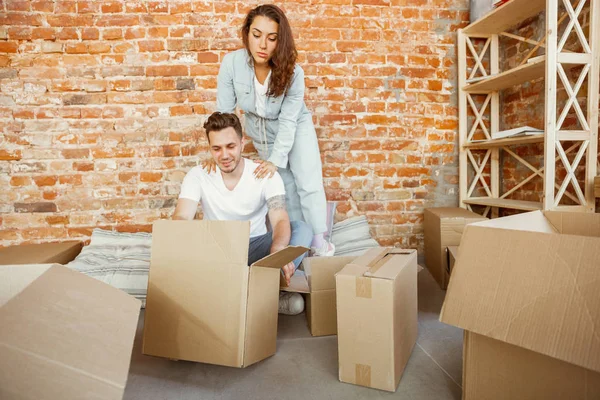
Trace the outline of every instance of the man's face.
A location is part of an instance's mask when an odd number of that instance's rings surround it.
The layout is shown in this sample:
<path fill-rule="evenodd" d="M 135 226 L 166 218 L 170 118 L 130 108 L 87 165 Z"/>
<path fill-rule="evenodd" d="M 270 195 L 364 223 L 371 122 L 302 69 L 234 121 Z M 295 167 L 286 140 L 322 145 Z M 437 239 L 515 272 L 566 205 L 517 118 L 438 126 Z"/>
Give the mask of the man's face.
<path fill-rule="evenodd" d="M 219 131 L 213 131 L 209 133 L 210 145 L 210 151 L 212 156 L 219 168 L 224 173 L 231 173 L 235 171 L 239 164 L 242 158 L 241 154 L 243 149 L 243 138 L 241 140 L 233 127 L 229 127 Z"/>

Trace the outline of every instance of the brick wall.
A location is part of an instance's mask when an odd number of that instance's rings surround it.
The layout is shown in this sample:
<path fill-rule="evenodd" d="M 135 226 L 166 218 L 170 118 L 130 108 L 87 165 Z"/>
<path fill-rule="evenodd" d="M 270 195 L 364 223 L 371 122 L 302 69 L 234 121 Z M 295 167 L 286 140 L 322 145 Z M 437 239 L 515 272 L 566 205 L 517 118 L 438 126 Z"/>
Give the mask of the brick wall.
<path fill-rule="evenodd" d="M 216 75 L 223 55 L 241 46 L 238 31 L 246 11 L 257 3 L 238 1 L 0 1 L 0 235 L 0 246 L 20 243 L 88 238 L 94 227 L 130 231 L 149 231 L 154 220 L 171 216 L 183 175 L 206 154 L 206 143 L 199 127 L 215 106 Z M 372 232 L 382 245 L 422 246 L 422 215 L 424 207 L 457 204 L 457 160 L 455 147 L 457 130 L 455 30 L 468 22 L 468 0 L 302 0 L 278 2 L 286 11 L 293 28 L 306 78 L 306 100 L 316 123 L 324 164 L 327 198 L 339 201 L 337 220 L 364 213 L 370 220 Z"/>

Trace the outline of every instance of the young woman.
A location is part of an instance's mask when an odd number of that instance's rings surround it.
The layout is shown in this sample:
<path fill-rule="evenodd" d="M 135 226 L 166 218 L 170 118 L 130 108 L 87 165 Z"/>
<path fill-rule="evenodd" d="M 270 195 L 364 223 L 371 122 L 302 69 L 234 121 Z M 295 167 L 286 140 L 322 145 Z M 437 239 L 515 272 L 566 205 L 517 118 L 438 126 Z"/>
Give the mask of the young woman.
<path fill-rule="evenodd" d="M 334 255 L 334 245 L 325 240 L 327 208 L 322 176 L 322 167 L 316 134 L 311 115 L 304 102 L 304 72 L 296 63 L 297 53 L 289 23 L 283 11 L 273 4 L 259 6 L 251 10 L 246 17 L 242 29 L 244 48 L 225 55 L 218 76 L 217 111 L 231 113 L 238 107 L 244 112 L 246 133 L 252 140 L 262 162 L 255 172 L 256 178 L 271 177 L 277 170 L 285 183 L 288 214 L 291 220 L 305 220 L 313 229 L 314 237 L 311 245 L 314 255 Z"/>

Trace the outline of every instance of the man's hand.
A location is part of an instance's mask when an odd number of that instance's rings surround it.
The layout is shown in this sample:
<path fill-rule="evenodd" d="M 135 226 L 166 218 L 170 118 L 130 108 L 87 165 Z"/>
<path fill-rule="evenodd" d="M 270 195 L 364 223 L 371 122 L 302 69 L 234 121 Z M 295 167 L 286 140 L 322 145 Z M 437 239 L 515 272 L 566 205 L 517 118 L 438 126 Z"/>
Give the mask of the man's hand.
<path fill-rule="evenodd" d="M 282 268 L 286 282 L 288 286 L 290 285 L 290 281 L 295 272 L 295 266 L 293 262 L 290 262 Z"/>

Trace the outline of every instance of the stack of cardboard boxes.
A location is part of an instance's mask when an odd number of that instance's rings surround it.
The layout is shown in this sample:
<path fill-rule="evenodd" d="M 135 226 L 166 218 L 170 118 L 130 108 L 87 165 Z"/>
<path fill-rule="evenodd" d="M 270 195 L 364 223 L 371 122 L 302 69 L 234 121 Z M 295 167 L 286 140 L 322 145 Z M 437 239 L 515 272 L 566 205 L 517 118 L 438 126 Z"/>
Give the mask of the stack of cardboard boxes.
<path fill-rule="evenodd" d="M 600 398 L 600 258 L 600 214 L 551 212 L 535 212 L 491 220 L 461 209 L 427 209 L 425 216 L 426 265 L 447 293 L 440 321 L 465 329 L 463 387 L 465 400 L 520 398 L 591 400 Z M 18 396 L 25 399 L 99 397 L 120 400 L 124 392 L 140 302 L 122 292 L 55 263 L 67 263 L 81 251 L 81 242 L 0 248 L 0 265 L 0 278 L 0 398 Z M 158 221 L 154 227 L 143 350 L 144 354 L 245 368 L 276 353 L 278 291 L 281 279 L 280 268 L 307 249 L 290 247 L 256 262 L 249 268 L 246 264 L 249 229 L 248 222 Z M 307 320 L 313 336 L 338 334 L 339 379 L 344 382 L 391 391 L 396 389 L 417 337 L 416 251 L 376 247 L 360 257 L 306 258 L 304 275 L 299 273 L 285 290 L 307 293 Z M 36 376 L 36 385 L 30 385 L 31 376 Z"/>
<path fill-rule="evenodd" d="M 69 263 L 81 250 L 81 242 L 14 247 L 0 250 L 0 264 L 14 264 L 0 267 L 1 290 L 0 307 L 0 325 L 15 327 L 1 330 L 0 341 L 0 397 L 44 398 L 39 390 L 52 394 L 49 398 L 75 399 L 83 393 L 109 399 L 121 399 L 124 390 L 140 305 L 139 301 L 114 288 L 55 263 Z M 143 337 L 143 353 L 171 359 L 195 361 L 243 368 L 275 354 L 281 267 L 308 249 L 290 247 L 259 260 L 250 267 L 246 265 L 250 223 L 233 221 L 157 221 L 153 228 L 153 241 Z M 305 258 L 305 274 L 298 273 L 286 290 L 307 293 L 307 321 L 314 336 L 339 334 L 339 376 L 341 381 L 395 392 L 417 338 L 416 250 L 376 248 L 360 257 Z M 39 371 L 42 377 L 38 386 L 29 385 L 23 371 Z M 69 312 L 63 315 L 57 308 L 68 304 Z M 68 386 L 69 379 L 75 379 L 82 384 Z M 16 372 L 14 365 L 22 367 Z"/>

